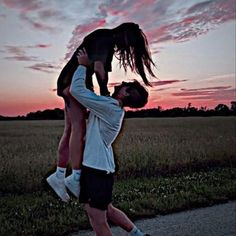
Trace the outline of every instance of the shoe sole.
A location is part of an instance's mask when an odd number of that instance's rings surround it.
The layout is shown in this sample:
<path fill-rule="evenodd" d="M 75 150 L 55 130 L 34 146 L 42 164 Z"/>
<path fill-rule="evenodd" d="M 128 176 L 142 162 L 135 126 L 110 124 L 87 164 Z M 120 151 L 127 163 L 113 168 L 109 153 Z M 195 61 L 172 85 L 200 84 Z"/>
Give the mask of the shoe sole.
<path fill-rule="evenodd" d="M 63 196 L 62 196 L 60 191 L 58 190 L 60 189 L 55 188 L 55 184 L 53 183 L 55 183 L 52 179 L 51 181 L 50 175 L 46 180 L 47 182 L 50 186 L 60 199 L 64 202 L 68 202 L 70 199 L 68 194 L 68 199 L 63 198 Z"/>

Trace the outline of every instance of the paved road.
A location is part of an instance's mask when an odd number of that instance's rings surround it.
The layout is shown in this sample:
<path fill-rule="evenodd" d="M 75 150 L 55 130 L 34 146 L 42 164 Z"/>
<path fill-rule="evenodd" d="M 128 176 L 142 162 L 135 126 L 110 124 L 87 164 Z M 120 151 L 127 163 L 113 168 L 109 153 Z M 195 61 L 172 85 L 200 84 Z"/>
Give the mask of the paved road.
<path fill-rule="evenodd" d="M 228 203 L 224 204 L 217 205 L 210 207 L 203 208 L 171 214 L 163 216 L 159 216 L 155 218 L 137 221 L 134 223 L 139 227 L 145 232 L 150 234 L 152 236 L 218 236 L 236 236 L 236 200 Z M 112 230 L 114 236 L 127 236 L 128 234 L 117 227 L 113 227 Z M 89 231 L 80 231 L 77 233 L 71 234 L 71 236 L 94 236 L 93 232 Z"/>

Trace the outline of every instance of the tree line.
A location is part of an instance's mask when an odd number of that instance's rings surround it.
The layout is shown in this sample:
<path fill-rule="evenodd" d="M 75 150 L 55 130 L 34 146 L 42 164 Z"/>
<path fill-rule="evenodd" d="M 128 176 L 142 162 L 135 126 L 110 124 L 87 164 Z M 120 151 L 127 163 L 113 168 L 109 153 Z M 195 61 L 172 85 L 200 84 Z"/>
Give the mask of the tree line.
<path fill-rule="evenodd" d="M 236 101 L 232 101 L 230 107 L 224 104 L 219 104 L 213 109 L 209 109 L 206 107 L 201 107 L 199 108 L 193 107 L 190 102 L 187 107 L 182 108 L 180 107 L 176 107 L 169 109 L 163 109 L 160 105 L 156 108 L 150 109 L 132 110 L 126 111 L 125 116 L 127 118 L 131 118 L 140 117 L 138 118 L 147 117 L 176 117 L 199 116 L 229 116 L 236 115 Z M 0 120 L 60 120 L 64 119 L 64 110 L 58 108 L 54 108 L 56 109 L 50 110 L 49 109 L 42 111 L 30 112 L 25 116 L 7 117 L 0 115 Z"/>

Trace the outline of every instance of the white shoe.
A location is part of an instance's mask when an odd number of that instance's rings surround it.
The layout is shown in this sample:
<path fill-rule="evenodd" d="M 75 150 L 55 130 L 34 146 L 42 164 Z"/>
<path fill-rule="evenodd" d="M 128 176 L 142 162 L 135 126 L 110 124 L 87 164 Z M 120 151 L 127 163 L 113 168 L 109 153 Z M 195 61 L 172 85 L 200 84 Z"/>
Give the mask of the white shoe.
<path fill-rule="evenodd" d="M 46 179 L 48 183 L 55 192 L 61 199 L 62 201 L 67 202 L 71 199 L 70 198 L 66 190 L 65 183 L 64 184 L 64 179 L 61 179 L 56 176 L 56 173 L 54 173 L 51 175 Z"/>
<path fill-rule="evenodd" d="M 80 182 L 75 180 L 74 180 L 72 175 L 71 175 L 66 178 L 65 179 L 65 184 L 66 186 L 75 197 L 79 198 L 80 190 Z"/>

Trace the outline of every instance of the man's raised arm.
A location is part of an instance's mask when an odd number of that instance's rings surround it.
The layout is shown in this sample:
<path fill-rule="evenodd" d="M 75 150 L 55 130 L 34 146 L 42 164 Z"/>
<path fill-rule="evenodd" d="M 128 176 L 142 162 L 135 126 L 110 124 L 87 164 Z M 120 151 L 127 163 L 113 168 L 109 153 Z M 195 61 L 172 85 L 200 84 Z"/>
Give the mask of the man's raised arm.
<path fill-rule="evenodd" d="M 93 92 L 86 88 L 85 80 L 86 76 L 86 72 L 87 68 L 90 64 L 86 51 L 82 51 L 77 57 L 79 61 L 79 65 L 72 78 L 71 86 L 70 87 L 70 92 L 73 97 L 84 106 L 101 118 L 105 120 L 107 119 L 107 115 L 109 114 L 110 110 L 109 102 L 109 98 L 104 96 L 99 96 L 97 95 Z"/>

